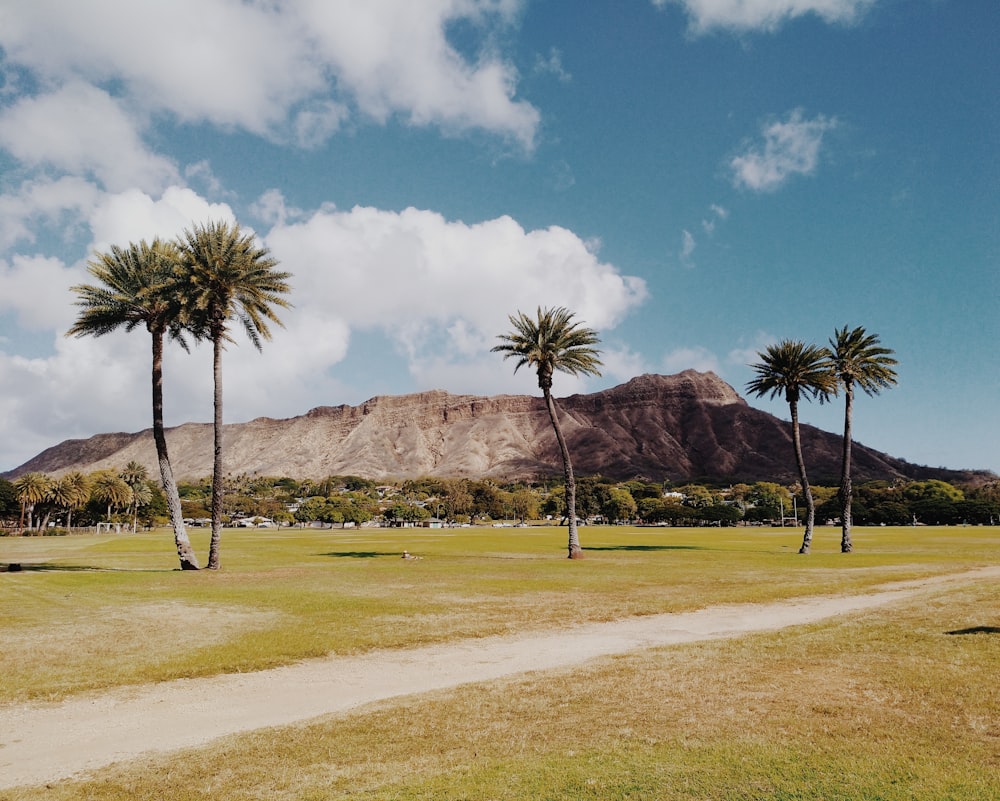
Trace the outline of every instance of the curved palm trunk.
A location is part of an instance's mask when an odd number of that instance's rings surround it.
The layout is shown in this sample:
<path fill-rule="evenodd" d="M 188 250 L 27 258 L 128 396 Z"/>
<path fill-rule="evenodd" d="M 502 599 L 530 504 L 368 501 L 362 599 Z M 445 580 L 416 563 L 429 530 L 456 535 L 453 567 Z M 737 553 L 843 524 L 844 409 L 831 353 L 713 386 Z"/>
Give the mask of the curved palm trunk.
<path fill-rule="evenodd" d="M 576 493 L 575 480 L 569 452 L 558 419 L 557 408 L 549 390 L 543 387 L 543 392 L 549 416 L 554 429 L 564 465 L 564 470 L 569 534 L 568 539 L 568 558 L 573 559 L 583 558 L 583 552 L 579 542 L 577 527 L 576 504 Z"/>
<path fill-rule="evenodd" d="M 160 472 L 174 534 L 175 545 L 182 570 L 198 570 L 199 565 L 184 525 L 178 490 L 173 476 L 168 454 L 163 418 L 162 362 L 163 350 L 163 331 L 153 332 L 152 400 L 153 404 L 153 433 Z"/>
<path fill-rule="evenodd" d="M 852 525 L 852 501 L 853 491 L 851 475 L 852 425 L 853 403 L 853 382 L 847 381 L 844 386 L 846 399 L 845 408 L 845 424 L 843 440 L 843 452 L 841 485 L 840 489 L 841 507 L 842 532 L 841 549 L 842 553 L 850 553 L 853 549 L 851 533 Z"/>
<path fill-rule="evenodd" d="M 211 507 L 212 525 L 208 565 L 209 569 L 217 570 L 220 566 L 219 552 L 221 537 L 221 523 L 223 492 L 222 433 L 223 421 L 223 406 L 221 372 L 222 332 L 213 331 L 213 368 L 214 390 L 214 436 L 213 440 L 214 448 L 212 497 Z"/>
<path fill-rule="evenodd" d="M 798 414 L 798 405 L 796 400 L 789 400 L 792 425 L 792 437 L 796 460 L 807 509 L 806 525 L 802 544 L 799 551 L 800 554 L 809 554 L 812 540 L 815 516 L 815 506 L 807 476 L 802 450 Z"/>

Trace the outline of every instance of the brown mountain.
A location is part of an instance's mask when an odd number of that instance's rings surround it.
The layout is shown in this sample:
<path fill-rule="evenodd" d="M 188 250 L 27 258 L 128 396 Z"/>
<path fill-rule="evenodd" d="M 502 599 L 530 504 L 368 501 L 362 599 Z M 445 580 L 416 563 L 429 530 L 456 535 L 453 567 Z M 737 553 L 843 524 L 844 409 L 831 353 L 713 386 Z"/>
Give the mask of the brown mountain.
<path fill-rule="evenodd" d="M 318 407 L 301 416 L 287 419 L 260 418 L 223 429 L 226 472 L 307 478 L 350 473 L 370 478 L 433 476 L 516 479 L 561 473 L 561 460 L 542 399 L 530 396 L 472 396 L 433 391 L 409 395 L 375 397 L 358 406 Z M 796 477 L 788 423 L 748 405 L 732 387 L 713 374 L 689 370 L 673 376 L 644 375 L 609 390 L 559 399 L 561 419 L 577 473 L 619 479 L 742 481 L 769 480 L 791 483 Z M 159 474 L 151 430 L 133 434 L 101 434 L 85 440 L 69 440 L 47 450 L 9 473 L 8 477 L 36 470 L 56 475 L 71 469 L 119 468 L 132 459 L 146 465 L 152 475 Z M 189 423 L 168 430 L 167 437 L 175 475 L 184 480 L 209 476 L 212 469 L 212 436 L 210 424 Z M 976 473 L 919 467 L 857 444 L 854 454 L 855 479 L 938 478 L 954 481 L 975 480 Z M 811 481 L 837 484 L 841 454 L 841 437 L 806 425 L 802 435 Z"/>

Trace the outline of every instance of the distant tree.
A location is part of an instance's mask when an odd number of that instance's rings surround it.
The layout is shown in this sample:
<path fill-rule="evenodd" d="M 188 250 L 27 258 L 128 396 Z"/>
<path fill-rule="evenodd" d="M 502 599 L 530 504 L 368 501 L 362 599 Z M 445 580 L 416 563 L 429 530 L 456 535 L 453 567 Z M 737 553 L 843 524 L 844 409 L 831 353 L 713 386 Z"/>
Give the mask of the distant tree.
<path fill-rule="evenodd" d="M 185 570 L 197 570 L 199 565 L 184 524 L 181 505 L 169 458 L 163 419 L 163 337 L 168 336 L 187 349 L 183 334 L 183 319 L 178 288 L 174 271 L 178 255 L 176 246 L 155 238 L 150 245 L 143 241 L 124 248 L 113 246 L 108 252 L 97 254 L 96 260 L 88 262 L 88 271 L 100 284 L 73 286 L 78 296 L 76 304 L 82 308 L 77 320 L 67 333 L 76 337 L 105 335 L 120 328 L 130 331 L 141 325 L 145 326 L 152 338 L 152 391 L 153 433 L 161 479 L 166 495 L 180 567 Z"/>
<path fill-rule="evenodd" d="M 503 353 L 505 358 L 516 358 L 515 372 L 524 365 L 536 368 L 538 381 L 557 440 L 564 465 L 568 527 L 568 556 L 572 559 L 584 556 L 578 538 L 576 511 L 576 485 L 569 451 L 559 423 L 557 407 L 551 392 L 554 371 L 560 371 L 575 375 L 586 374 L 599 375 L 599 352 L 594 346 L 600 342 L 596 332 L 573 322 L 574 314 L 565 308 L 543 309 L 538 307 L 535 319 L 521 312 L 508 317 L 514 329 L 509 333 L 498 336 L 502 344 L 495 346 L 491 351 Z"/>
<path fill-rule="evenodd" d="M 469 491 L 468 480 L 451 479 L 443 482 L 441 498 L 444 516 L 449 520 L 453 520 L 459 515 L 467 515 L 472 511 L 473 497 Z"/>
<path fill-rule="evenodd" d="M 21 513 L 19 529 L 23 533 L 25 526 L 25 517 L 27 514 L 29 530 L 34 528 L 33 517 L 35 506 L 46 499 L 51 489 L 52 481 L 46 474 L 39 472 L 30 472 L 17 477 L 13 483 L 15 496 L 21 507 Z"/>
<path fill-rule="evenodd" d="M 523 523 L 530 519 L 537 517 L 538 513 L 538 500 L 536 494 L 527 489 L 521 488 L 511 493 L 511 504 L 513 512 L 515 518 Z"/>
<path fill-rule="evenodd" d="M 0 478 L 0 519 L 7 518 L 16 514 L 18 509 L 18 504 L 14 488 L 13 483 L 6 479 Z"/>
<path fill-rule="evenodd" d="M 815 518 L 815 507 L 808 480 L 801 442 L 798 407 L 801 398 L 817 398 L 822 402 L 836 392 L 836 381 L 832 370 L 831 353 L 826 349 L 798 341 L 784 340 L 757 354 L 762 360 L 751 366 L 758 375 L 747 384 L 747 390 L 758 396 L 783 394 L 790 411 L 793 448 L 807 510 L 804 538 L 799 553 L 806 554 L 810 552 Z"/>
<path fill-rule="evenodd" d="M 148 472 L 145 466 L 133 460 L 128 462 L 119 473 L 119 477 L 128 485 L 132 492 L 132 507 L 133 521 L 132 525 L 133 533 L 137 532 L 138 511 L 139 507 L 147 505 L 153 497 L 146 483 L 148 479 Z"/>
<path fill-rule="evenodd" d="M 725 526 L 730 526 L 742 519 L 743 513 L 737 506 L 720 503 L 718 503 L 698 509 L 699 517 L 703 520 L 710 523 L 715 523 Z"/>
<path fill-rule="evenodd" d="M 842 467 L 840 490 L 842 532 L 841 551 L 847 553 L 853 550 L 852 533 L 852 503 L 853 493 L 851 475 L 852 425 L 854 394 L 855 386 L 872 396 L 897 383 L 897 375 L 893 367 L 899 363 L 892 357 L 893 351 L 880 345 L 880 337 L 876 334 L 869 334 L 862 326 L 849 330 L 846 325 L 841 329 L 837 329 L 830 343 L 834 373 L 845 393 L 845 416 Z"/>
<path fill-rule="evenodd" d="M 266 248 L 258 246 L 252 234 L 243 232 L 238 224 L 231 225 L 222 221 L 214 221 L 185 231 L 180 240 L 181 259 L 177 274 L 185 310 L 185 323 L 196 338 L 209 338 L 213 345 L 214 417 L 212 524 L 208 569 L 219 569 L 224 482 L 222 443 L 223 417 L 223 397 L 221 357 L 225 341 L 232 341 L 229 331 L 230 321 L 235 318 L 241 323 L 253 345 L 260 351 L 262 341 L 271 337 L 268 321 L 281 325 L 273 307 L 289 308 L 290 304 L 284 297 L 290 290 L 287 280 L 291 274 L 274 270 L 278 263 Z"/>
<path fill-rule="evenodd" d="M 107 520 L 111 521 L 114 510 L 124 508 L 131 504 L 133 499 L 132 489 L 121 477 L 111 470 L 102 470 L 93 474 L 91 478 L 91 495 L 93 499 L 107 506 Z"/>
<path fill-rule="evenodd" d="M 607 520 L 614 523 L 632 521 L 636 516 L 638 508 L 637 503 L 629 490 L 623 487 L 613 487 L 609 490 L 606 503 L 602 509 L 602 513 Z"/>
<path fill-rule="evenodd" d="M 747 519 L 756 521 L 779 520 L 784 516 L 784 510 L 791 508 L 792 502 L 791 494 L 788 489 L 779 484 L 772 482 L 754 482 L 747 497 L 750 507 L 746 513 Z"/>
<path fill-rule="evenodd" d="M 67 511 L 66 527 L 71 530 L 73 511 L 82 508 L 90 497 L 89 480 L 79 471 L 72 471 L 65 474 L 54 482 L 50 491 L 49 497 L 56 505 Z"/>

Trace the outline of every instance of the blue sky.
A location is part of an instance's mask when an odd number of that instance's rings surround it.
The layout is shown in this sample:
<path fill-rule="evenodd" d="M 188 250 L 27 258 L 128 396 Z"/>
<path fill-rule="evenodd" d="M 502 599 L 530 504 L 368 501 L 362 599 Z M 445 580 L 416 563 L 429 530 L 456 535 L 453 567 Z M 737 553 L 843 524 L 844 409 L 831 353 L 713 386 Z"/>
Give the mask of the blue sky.
<path fill-rule="evenodd" d="M 649 371 L 713 370 L 742 393 L 758 350 L 784 337 L 822 343 L 844 324 L 878 333 L 899 359 L 900 386 L 856 405 L 857 440 L 920 465 L 1000 470 L 997 298 L 1000 294 L 1000 5 L 993 0 L 308 0 L 252 4 L 229 0 L 108 0 L 3 2 L 0 15 L 0 471 L 66 439 L 149 427 L 149 342 L 144 332 L 76 340 L 63 336 L 76 315 L 70 286 L 86 281 L 87 258 L 111 245 L 176 234 L 212 218 L 234 219 L 254 231 L 293 276 L 293 308 L 261 354 L 242 338 L 224 356 L 227 421 L 294 416 L 313 408 L 429 389 L 478 394 L 536 392 L 533 377 L 488 352 L 512 312 L 564 305 L 601 333 L 605 373 L 598 379 L 556 378 L 556 395 L 596 391 Z M 167 424 L 211 420 L 211 349 L 199 346 L 189 355 L 173 347 L 166 361 Z M 838 432 L 842 405 L 804 407 L 803 421 Z M 753 405 L 787 418 L 783 402 L 753 399 Z"/>

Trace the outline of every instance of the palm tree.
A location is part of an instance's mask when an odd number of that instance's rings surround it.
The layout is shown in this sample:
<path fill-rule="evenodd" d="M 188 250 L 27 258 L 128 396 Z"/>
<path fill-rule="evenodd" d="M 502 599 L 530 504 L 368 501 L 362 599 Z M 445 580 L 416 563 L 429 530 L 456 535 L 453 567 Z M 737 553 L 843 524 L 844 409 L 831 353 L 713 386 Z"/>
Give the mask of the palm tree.
<path fill-rule="evenodd" d="M 33 514 L 35 505 L 40 503 L 48 497 L 52 482 L 46 474 L 39 472 L 29 472 L 18 477 L 13 483 L 15 495 L 21 506 L 21 514 L 19 526 L 19 531 L 23 533 L 26 513 L 28 518 L 28 529 L 33 528 Z"/>
<path fill-rule="evenodd" d="M 88 270 L 100 285 L 80 285 L 72 288 L 79 296 L 76 303 L 82 310 L 77 320 L 66 334 L 80 337 L 88 335 L 101 336 L 123 327 L 128 332 L 143 324 L 152 336 L 152 393 L 153 433 L 162 482 L 171 518 L 176 549 L 182 570 L 198 569 L 199 565 L 184 525 L 179 495 L 170 464 L 163 421 L 162 359 L 164 335 L 168 335 L 186 349 L 181 322 L 181 309 L 174 273 L 178 257 L 176 245 L 155 238 L 152 243 L 132 243 L 126 248 L 112 246 L 109 252 L 97 254 L 97 259 L 88 263 Z"/>
<path fill-rule="evenodd" d="M 132 460 L 120 471 L 119 476 L 129 487 L 132 491 L 133 533 L 137 532 L 137 514 L 139 506 L 148 504 L 152 496 L 147 484 L 148 472 L 144 465 Z"/>
<path fill-rule="evenodd" d="M 852 424 L 855 385 L 872 397 L 897 383 L 897 375 L 893 367 L 899 363 L 892 357 L 893 351 L 880 345 L 880 337 L 876 334 L 869 334 L 862 326 L 849 330 L 846 325 L 841 329 L 837 329 L 833 338 L 829 340 L 833 362 L 833 370 L 845 393 L 845 417 L 842 468 L 840 491 L 842 531 L 841 550 L 845 554 L 854 550 L 851 537 L 853 492 L 851 476 Z"/>
<path fill-rule="evenodd" d="M 90 494 L 89 481 L 80 471 L 70 471 L 54 482 L 48 497 L 58 506 L 66 510 L 67 514 L 66 528 L 71 530 L 72 524 L 72 514 L 75 509 L 79 509 L 89 500 Z"/>
<path fill-rule="evenodd" d="M 571 559 L 582 558 L 583 554 L 578 538 L 576 512 L 576 487 L 569 451 L 559 423 L 557 408 L 551 392 L 554 371 L 558 370 L 573 375 L 587 374 L 600 375 L 599 351 L 593 347 L 600 341 L 595 331 L 572 322 L 574 314 L 563 307 L 542 310 L 539 306 L 535 319 L 521 312 L 509 317 L 513 331 L 498 337 L 503 343 L 492 348 L 492 352 L 504 353 L 504 359 L 516 357 L 515 374 L 521 366 L 527 365 L 536 369 L 539 387 L 542 392 L 563 460 L 566 489 L 566 500 L 569 530 L 568 555 Z"/>
<path fill-rule="evenodd" d="M 133 493 L 131 487 L 118 475 L 110 470 L 101 470 L 93 475 L 92 480 L 91 496 L 94 500 L 107 504 L 107 516 L 109 523 L 115 509 L 128 507 L 133 501 Z"/>
<path fill-rule="evenodd" d="M 291 304 L 282 296 L 291 290 L 286 282 L 291 274 L 274 270 L 278 262 L 269 255 L 268 249 L 257 245 L 252 234 L 243 232 L 239 225 L 217 221 L 185 231 L 180 241 L 181 263 L 178 275 L 182 283 L 188 330 L 199 339 L 210 338 L 213 344 L 214 407 L 214 456 L 212 501 L 211 505 L 212 527 L 208 568 L 218 570 L 224 476 L 222 453 L 223 405 L 221 366 L 221 357 L 225 341 L 233 341 L 228 331 L 230 319 L 238 319 L 254 346 L 260 351 L 262 340 L 271 338 L 267 322 L 281 323 L 272 307 L 288 308 Z"/>
<path fill-rule="evenodd" d="M 799 553 L 805 554 L 810 552 L 815 516 L 815 506 L 808 480 L 801 445 L 798 412 L 799 398 L 817 398 L 823 402 L 836 392 L 836 379 L 832 372 L 831 355 L 827 349 L 797 341 L 785 340 L 767 348 L 764 352 L 758 352 L 762 362 L 751 365 L 758 376 L 747 384 L 747 390 L 760 397 L 770 393 L 771 399 L 782 393 L 790 408 L 793 446 L 801 484 L 807 507 L 807 514 L 804 538 Z"/>

